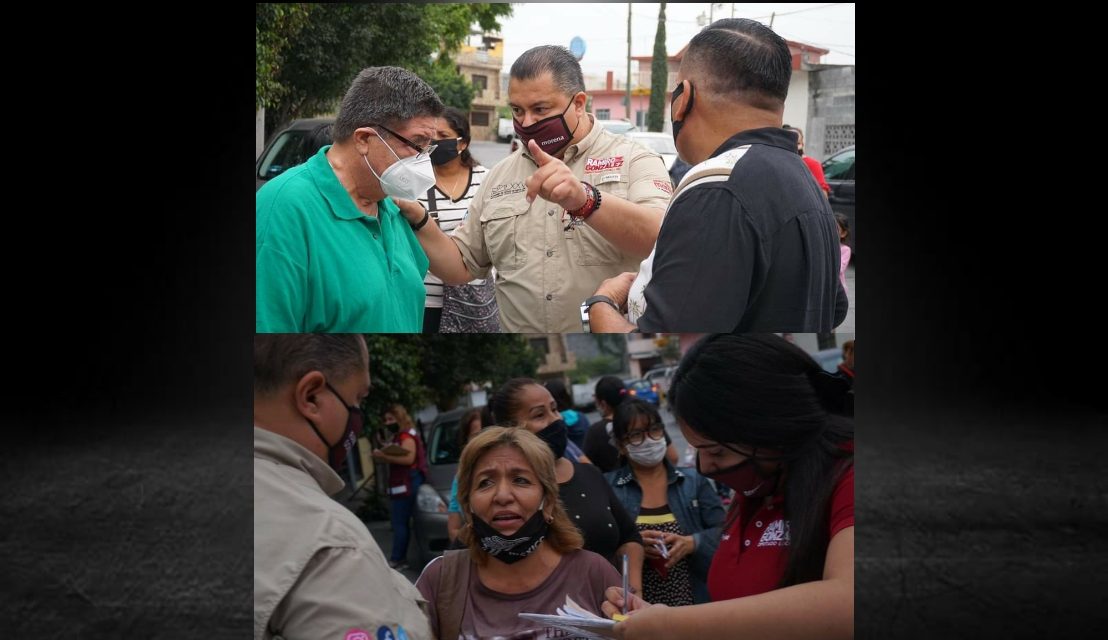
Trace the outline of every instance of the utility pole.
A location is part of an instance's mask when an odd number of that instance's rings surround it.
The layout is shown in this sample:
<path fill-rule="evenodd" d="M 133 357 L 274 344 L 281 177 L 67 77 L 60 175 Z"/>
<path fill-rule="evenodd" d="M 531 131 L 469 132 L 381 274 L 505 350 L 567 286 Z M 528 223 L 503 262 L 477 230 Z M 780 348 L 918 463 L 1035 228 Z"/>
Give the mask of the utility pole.
<path fill-rule="evenodd" d="M 775 16 L 775 12 L 771 12 L 771 19 L 768 27 L 772 29 Z"/>
<path fill-rule="evenodd" d="M 632 29 L 631 16 L 632 3 L 628 2 L 627 46 L 627 72 L 626 103 L 625 113 L 627 121 L 631 121 L 631 47 Z"/>

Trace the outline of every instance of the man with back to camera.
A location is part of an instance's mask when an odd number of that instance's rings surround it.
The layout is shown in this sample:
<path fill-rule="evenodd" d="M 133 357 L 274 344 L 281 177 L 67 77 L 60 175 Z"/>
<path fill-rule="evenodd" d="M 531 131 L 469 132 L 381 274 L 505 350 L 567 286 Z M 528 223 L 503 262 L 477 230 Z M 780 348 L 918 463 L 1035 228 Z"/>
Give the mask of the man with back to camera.
<path fill-rule="evenodd" d="M 495 286 L 503 331 L 543 333 L 580 331 L 580 303 L 604 279 L 635 268 L 652 250 L 672 188 L 661 156 L 624 137 L 605 131 L 585 109 L 587 97 L 579 63 L 565 47 L 541 46 L 526 51 L 510 68 L 509 99 L 517 132 L 525 146 L 496 165 L 486 177 L 474 199 L 467 218 L 450 238 L 430 224 L 416 234 L 430 261 L 430 271 L 450 285 L 486 277 L 491 267 L 497 268 Z M 401 210 L 412 223 L 425 214 L 419 204 L 401 202 Z"/>
<path fill-rule="evenodd" d="M 436 119 L 444 107 L 432 88 L 412 72 L 396 67 L 370 67 L 360 72 L 344 96 L 333 128 L 334 144 L 320 150 L 306 162 L 267 182 L 256 194 L 256 332 L 420 332 L 422 328 L 427 260 L 410 226 L 390 197 L 416 198 L 436 182 L 430 159 Z M 412 222 L 417 228 L 429 218 Z"/>
<path fill-rule="evenodd" d="M 714 22 L 691 40 L 679 70 L 670 105 L 674 136 L 680 155 L 693 165 L 672 200 L 652 255 L 643 261 L 638 274 L 625 273 L 604 282 L 586 302 L 592 331 L 803 332 L 830 332 L 846 318 L 847 297 L 839 281 L 839 234 L 832 210 L 798 154 L 795 134 L 782 128 L 782 116 L 791 74 L 791 56 L 786 42 L 766 26 L 749 19 L 725 19 Z"/>
<path fill-rule="evenodd" d="M 429 624 L 422 607 L 427 603 L 403 575 L 391 570 L 378 546 L 359 517 L 329 497 L 345 486 L 338 473 L 364 424 L 360 403 L 369 391 L 368 353 L 364 338 L 357 334 L 255 334 L 254 349 L 254 640 L 277 638 L 382 638 L 386 628 L 393 638 L 430 639 Z"/>

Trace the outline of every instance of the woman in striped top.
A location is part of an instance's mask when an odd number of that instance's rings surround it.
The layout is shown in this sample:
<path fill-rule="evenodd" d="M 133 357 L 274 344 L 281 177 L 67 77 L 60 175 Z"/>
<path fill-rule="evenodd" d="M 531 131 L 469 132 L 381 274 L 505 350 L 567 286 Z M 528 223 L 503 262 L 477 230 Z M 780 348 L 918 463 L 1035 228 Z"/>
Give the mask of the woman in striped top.
<path fill-rule="evenodd" d="M 437 183 L 419 200 L 442 231 L 451 236 L 467 216 L 469 205 L 487 172 L 471 155 L 468 149 L 470 142 L 470 129 L 466 113 L 448 106 L 438 122 L 435 142 L 438 146 L 431 156 Z M 478 279 L 464 285 L 453 286 L 445 285 L 428 270 L 424 281 L 427 291 L 423 329 L 424 333 L 500 332 L 499 312 L 496 302 L 492 275 L 487 279 Z"/>

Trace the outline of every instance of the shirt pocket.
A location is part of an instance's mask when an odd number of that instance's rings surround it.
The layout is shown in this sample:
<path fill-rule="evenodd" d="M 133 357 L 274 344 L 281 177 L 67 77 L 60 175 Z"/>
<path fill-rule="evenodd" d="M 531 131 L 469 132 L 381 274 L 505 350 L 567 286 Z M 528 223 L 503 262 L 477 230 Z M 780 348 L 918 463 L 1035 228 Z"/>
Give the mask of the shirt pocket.
<path fill-rule="evenodd" d="M 511 271 L 522 267 L 526 262 L 526 251 L 524 244 L 526 237 L 526 227 L 524 217 L 530 206 L 525 200 L 515 202 L 506 202 L 489 209 L 486 213 L 482 213 L 480 221 L 482 226 L 487 252 L 496 268 L 501 271 Z"/>

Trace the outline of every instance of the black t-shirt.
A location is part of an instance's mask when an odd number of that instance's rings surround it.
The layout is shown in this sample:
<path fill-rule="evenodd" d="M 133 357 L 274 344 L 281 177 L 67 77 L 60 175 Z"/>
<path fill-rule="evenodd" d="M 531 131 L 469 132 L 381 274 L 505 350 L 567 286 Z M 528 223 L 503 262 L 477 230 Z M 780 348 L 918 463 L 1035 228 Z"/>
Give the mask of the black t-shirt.
<path fill-rule="evenodd" d="M 591 425 L 586 433 L 584 445 L 581 449 L 589 459 L 601 472 L 606 473 L 620 467 L 619 451 L 609 443 L 610 436 L 607 431 L 610 420 L 602 418 L 596 423 Z"/>
<path fill-rule="evenodd" d="M 560 498 L 571 520 L 584 536 L 585 542 L 584 548 L 600 555 L 615 564 L 615 552 L 623 544 L 633 541 L 641 543 L 641 538 L 634 521 L 626 511 L 599 470 L 592 465 L 574 463 L 574 475 L 568 482 L 559 485 Z"/>
<path fill-rule="evenodd" d="M 652 276 L 644 292 L 647 308 L 637 325 L 640 331 L 753 332 L 830 332 L 846 318 L 848 300 L 840 282 L 839 230 L 829 203 L 796 150 L 795 136 L 783 129 L 767 128 L 743 131 L 727 140 L 711 157 L 749 145 L 726 179 L 699 184 L 680 194 L 667 211 L 656 244 Z"/>

